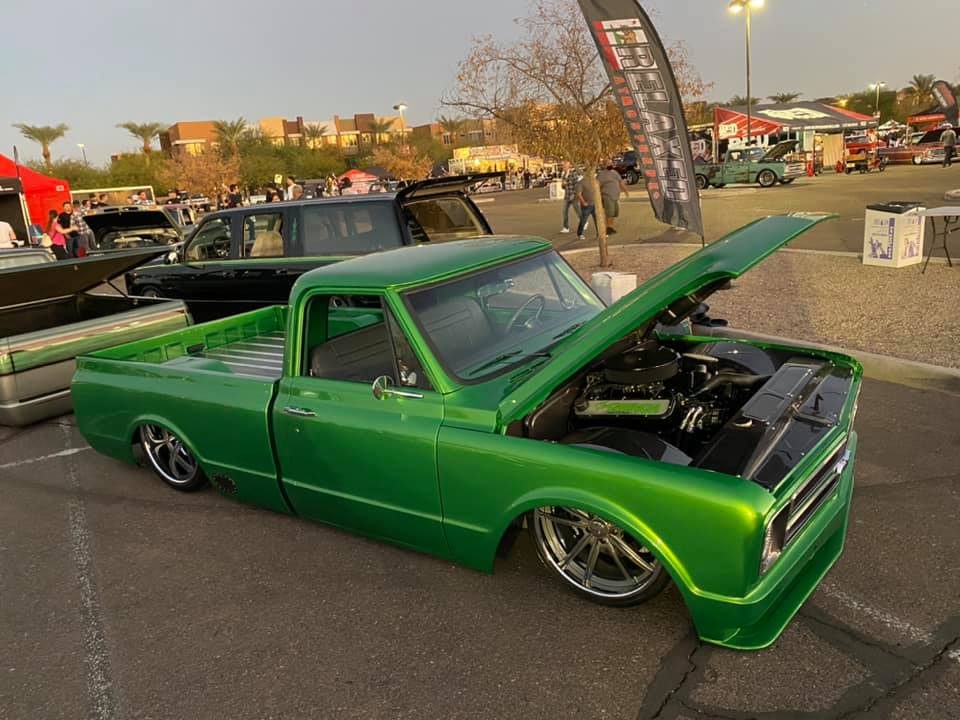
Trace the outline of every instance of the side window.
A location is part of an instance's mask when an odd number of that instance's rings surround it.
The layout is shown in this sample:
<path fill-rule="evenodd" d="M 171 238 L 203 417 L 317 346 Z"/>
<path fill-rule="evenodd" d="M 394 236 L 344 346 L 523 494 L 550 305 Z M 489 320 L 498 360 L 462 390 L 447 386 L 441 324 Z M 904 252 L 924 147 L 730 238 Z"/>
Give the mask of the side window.
<path fill-rule="evenodd" d="M 452 240 L 486 234 L 482 223 L 472 210 L 460 197 L 441 197 L 411 201 L 405 205 L 406 212 L 411 216 L 422 232 L 413 231 L 413 235 L 419 240 L 436 241 Z"/>
<path fill-rule="evenodd" d="M 244 216 L 242 220 L 242 236 L 241 257 L 249 258 L 262 257 L 268 258 L 283 257 L 284 251 L 282 229 L 284 216 L 280 213 L 258 213 Z"/>
<path fill-rule="evenodd" d="M 355 201 L 308 204 L 303 209 L 302 245 L 304 256 L 347 255 L 358 255 L 396 248 L 403 244 L 392 203 L 386 202 Z"/>
<path fill-rule="evenodd" d="M 392 348 L 379 296 L 354 295 L 316 296 L 310 303 L 305 330 L 306 374 L 313 377 L 354 382 L 369 383 L 382 375 L 395 376 L 395 367 Z"/>
<path fill-rule="evenodd" d="M 198 261 L 229 259 L 231 235 L 229 218 L 215 218 L 200 226 L 188 246 L 185 255 L 187 261 Z"/>
<path fill-rule="evenodd" d="M 312 377 L 369 384 L 379 377 L 385 375 L 393 379 L 396 385 L 432 390 L 430 382 L 404 334 L 388 309 L 384 309 L 380 296 L 358 295 L 317 296 L 312 300 L 308 309 L 304 343 L 306 355 L 304 374 Z"/>

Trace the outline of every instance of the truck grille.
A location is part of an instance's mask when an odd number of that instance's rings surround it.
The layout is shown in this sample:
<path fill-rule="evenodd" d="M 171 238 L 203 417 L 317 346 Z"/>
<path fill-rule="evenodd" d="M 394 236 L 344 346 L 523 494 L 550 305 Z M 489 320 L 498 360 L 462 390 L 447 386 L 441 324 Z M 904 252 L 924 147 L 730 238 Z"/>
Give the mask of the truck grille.
<path fill-rule="evenodd" d="M 791 500 L 788 515 L 784 546 L 797 536 L 825 502 L 829 499 L 840 483 L 840 478 L 848 463 L 850 458 L 845 441 L 830 457 L 807 483 L 796 492 Z"/>

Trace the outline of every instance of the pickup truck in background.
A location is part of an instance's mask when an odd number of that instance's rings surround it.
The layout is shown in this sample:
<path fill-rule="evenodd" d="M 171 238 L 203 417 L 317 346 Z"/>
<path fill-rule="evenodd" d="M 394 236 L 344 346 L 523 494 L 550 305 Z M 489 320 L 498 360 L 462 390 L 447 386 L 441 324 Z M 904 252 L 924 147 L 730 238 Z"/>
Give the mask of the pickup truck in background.
<path fill-rule="evenodd" d="M 191 319 L 183 302 L 127 297 L 121 294 L 93 293 L 93 289 L 164 252 L 163 248 L 113 252 L 85 258 L 54 261 L 45 250 L 13 252 L 40 256 L 28 265 L 7 267 L 0 255 L 0 425 L 20 426 L 70 412 L 70 385 L 77 355 L 172 331 L 190 325 Z"/>
<path fill-rule="evenodd" d="M 757 220 L 678 263 L 608 308 L 546 240 L 495 236 L 396 249 L 318 268 L 298 278 L 286 307 L 271 307 L 81 357 L 72 387 L 78 428 L 94 449 L 129 463 L 141 458 L 172 488 L 191 491 L 208 481 L 235 499 L 358 532 L 488 572 L 524 525 L 550 573 L 581 597 L 609 605 L 635 605 L 656 596 L 672 577 L 680 589 L 702 639 L 730 647 L 754 650 L 773 642 L 842 552 L 851 498 L 856 435 L 852 428 L 862 368 L 848 356 L 817 350 L 659 333 L 659 327 L 683 323 L 711 294 L 828 216 L 801 214 Z"/>
<path fill-rule="evenodd" d="M 751 184 L 756 183 L 765 188 L 772 187 L 778 183 L 787 184 L 806 174 L 806 165 L 801 161 L 790 162 L 783 159 L 796 149 L 797 141 L 782 141 L 768 150 L 759 147 L 732 149 L 727 150 L 720 164 L 695 164 L 697 187 L 702 190 L 712 186 L 721 188 L 729 184 Z"/>

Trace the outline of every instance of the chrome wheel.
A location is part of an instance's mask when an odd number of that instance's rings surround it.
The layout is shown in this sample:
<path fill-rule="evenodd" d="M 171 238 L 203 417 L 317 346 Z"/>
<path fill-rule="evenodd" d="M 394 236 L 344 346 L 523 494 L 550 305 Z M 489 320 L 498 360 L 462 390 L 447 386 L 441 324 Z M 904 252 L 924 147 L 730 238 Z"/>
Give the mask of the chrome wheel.
<path fill-rule="evenodd" d="M 167 483 L 178 490 L 192 490 L 203 484 L 204 478 L 196 459 L 179 438 L 167 429 L 157 425 L 145 425 L 140 428 L 141 445 L 147 458 L 155 472 Z"/>
<path fill-rule="evenodd" d="M 538 552 L 543 562 L 578 592 L 597 602 L 615 605 L 630 605 L 642 602 L 657 594 L 663 587 L 668 579 L 661 564 L 648 549 L 617 525 L 597 516 L 574 508 L 554 507 L 541 507 L 532 512 L 532 529 Z"/>

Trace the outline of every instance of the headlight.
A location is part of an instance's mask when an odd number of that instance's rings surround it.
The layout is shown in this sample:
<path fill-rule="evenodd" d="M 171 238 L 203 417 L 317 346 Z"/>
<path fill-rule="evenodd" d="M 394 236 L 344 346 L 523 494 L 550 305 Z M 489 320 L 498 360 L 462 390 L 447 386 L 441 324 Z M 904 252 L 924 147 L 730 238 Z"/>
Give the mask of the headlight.
<path fill-rule="evenodd" d="M 760 576 L 764 575 L 782 554 L 785 538 L 790 505 L 787 505 L 766 527 L 760 565 Z"/>

